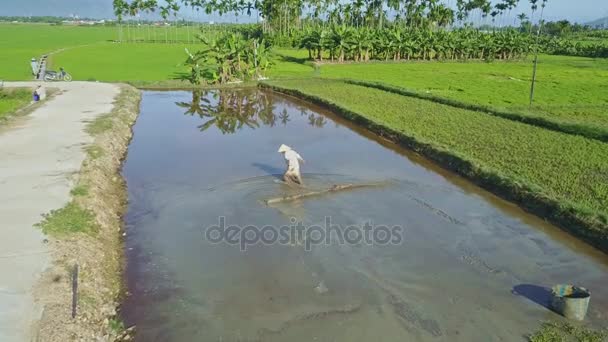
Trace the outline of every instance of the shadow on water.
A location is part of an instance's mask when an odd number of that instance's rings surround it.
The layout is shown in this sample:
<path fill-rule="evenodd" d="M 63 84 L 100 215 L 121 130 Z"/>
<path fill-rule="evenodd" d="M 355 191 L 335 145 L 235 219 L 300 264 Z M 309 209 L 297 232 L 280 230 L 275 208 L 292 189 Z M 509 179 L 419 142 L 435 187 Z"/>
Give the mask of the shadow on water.
<path fill-rule="evenodd" d="M 284 170 L 282 170 L 276 167 L 267 164 L 259 163 L 256 162 L 251 164 L 254 166 L 267 173 L 268 175 L 273 176 L 279 179 L 283 179 L 282 174 Z"/>
<path fill-rule="evenodd" d="M 536 285 L 530 284 L 521 284 L 513 287 L 512 294 L 524 297 L 533 302 L 550 310 L 551 310 L 550 305 L 551 298 L 552 296 L 551 289 L 544 287 Z"/>

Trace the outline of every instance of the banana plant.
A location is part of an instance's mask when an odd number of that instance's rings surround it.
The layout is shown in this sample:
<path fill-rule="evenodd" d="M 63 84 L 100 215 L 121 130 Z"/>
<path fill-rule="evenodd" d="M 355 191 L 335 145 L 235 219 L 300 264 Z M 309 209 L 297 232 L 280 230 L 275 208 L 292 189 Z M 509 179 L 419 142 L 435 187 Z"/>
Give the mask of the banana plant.
<path fill-rule="evenodd" d="M 337 51 L 338 55 L 338 62 L 344 62 L 346 58 L 346 54 L 350 52 L 353 48 L 355 44 L 354 43 L 353 29 L 343 24 L 344 25 L 336 25 L 332 27 L 331 37 L 330 42 L 333 51 Z"/>
<path fill-rule="evenodd" d="M 259 40 L 255 38 L 245 39 L 242 34 L 233 32 L 228 32 L 214 39 L 200 38 L 203 45 L 203 49 L 193 53 L 186 49 L 187 58 L 184 65 L 190 68 L 190 72 L 181 78 L 189 81 L 193 84 L 199 84 L 203 83 L 210 84 L 224 84 L 231 81 L 245 80 L 253 78 L 257 79 L 263 76 L 264 71 L 270 67 L 269 46 L 263 39 Z"/>

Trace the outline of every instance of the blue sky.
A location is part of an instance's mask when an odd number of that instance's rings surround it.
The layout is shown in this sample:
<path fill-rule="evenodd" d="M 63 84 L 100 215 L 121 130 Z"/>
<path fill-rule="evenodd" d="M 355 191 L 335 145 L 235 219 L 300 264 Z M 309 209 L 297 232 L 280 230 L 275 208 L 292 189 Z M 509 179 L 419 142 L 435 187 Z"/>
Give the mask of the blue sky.
<path fill-rule="evenodd" d="M 545 14 L 548 20 L 555 20 L 565 18 L 570 20 L 583 21 L 583 22 L 593 20 L 602 17 L 608 16 L 608 0 L 549 0 L 546 9 Z M 520 0 L 520 4 L 517 10 L 517 13 L 524 12 L 529 14 L 530 8 L 529 2 L 526 0 Z"/>
<path fill-rule="evenodd" d="M 72 14 L 77 14 L 81 16 L 106 17 L 112 17 L 112 0 L 0 0 L 0 15 L 59 15 L 66 16 Z M 567 19 L 571 21 L 585 22 L 602 17 L 608 16 L 608 0 L 549 0 L 545 14 L 546 19 L 550 20 Z M 512 14 L 513 18 L 516 14 L 523 12 L 530 14 L 530 6 L 528 0 L 520 0 L 520 5 Z M 194 16 L 185 14 L 198 19 L 207 20 L 206 16 Z M 447 3 L 455 4 L 456 0 L 443 0 Z M 503 19 L 508 23 L 509 19 Z M 242 16 L 241 20 L 246 19 Z"/>

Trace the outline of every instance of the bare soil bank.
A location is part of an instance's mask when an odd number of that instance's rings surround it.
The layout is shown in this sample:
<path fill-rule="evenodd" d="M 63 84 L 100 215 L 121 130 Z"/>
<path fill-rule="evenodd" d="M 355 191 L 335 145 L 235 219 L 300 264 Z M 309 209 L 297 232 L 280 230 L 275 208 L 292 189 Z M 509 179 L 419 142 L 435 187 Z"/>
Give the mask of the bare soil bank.
<path fill-rule="evenodd" d="M 123 233 L 121 217 L 125 209 L 126 197 L 125 184 L 120 174 L 120 169 L 132 135 L 131 127 L 135 121 L 139 112 L 140 92 L 131 86 L 123 85 L 112 112 L 104 117 L 106 129 L 88 130 L 94 137 L 94 142 L 87 151 L 97 151 L 97 153 L 89 153 L 82 166 L 78 179 L 78 187 L 87 188 L 86 194 L 77 195 L 73 191 L 74 200 L 80 207 L 93 213 L 97 227 L 95 233 L 78 233 L 58 237 L 48 236 L 48 242 L 52 257 L 52 265 L 41 278 L 35 289 L 35 298 L 43 305 L 43 313 L 37 329 L 37 341 L 112 341 L 124 339 L 120 320 L 115 317 L 121 291 L 121 276 L 123 265 L 122 237 Z M 73 271 L 76 264 L 79 268 L 77 287 L 77 296 L 76 316 L 72 319 L 74 282 Z"/>

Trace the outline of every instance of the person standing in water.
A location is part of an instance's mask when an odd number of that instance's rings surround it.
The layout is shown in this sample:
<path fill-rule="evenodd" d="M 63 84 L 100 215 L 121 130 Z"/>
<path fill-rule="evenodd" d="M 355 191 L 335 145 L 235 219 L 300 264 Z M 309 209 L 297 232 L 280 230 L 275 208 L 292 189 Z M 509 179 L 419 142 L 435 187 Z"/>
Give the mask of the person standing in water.
<path fill-rule="evenodd" d="M 304 163 L 303 158 L 295 151 L 286 145 L 282 144 L 277 152 L 283 153 L 287 166 L 284 176 L 284 181 L 288 183 L 294 183 L 299 185 L 303 185 L 303 183 L 300 171 L 300 162 Z"/>

